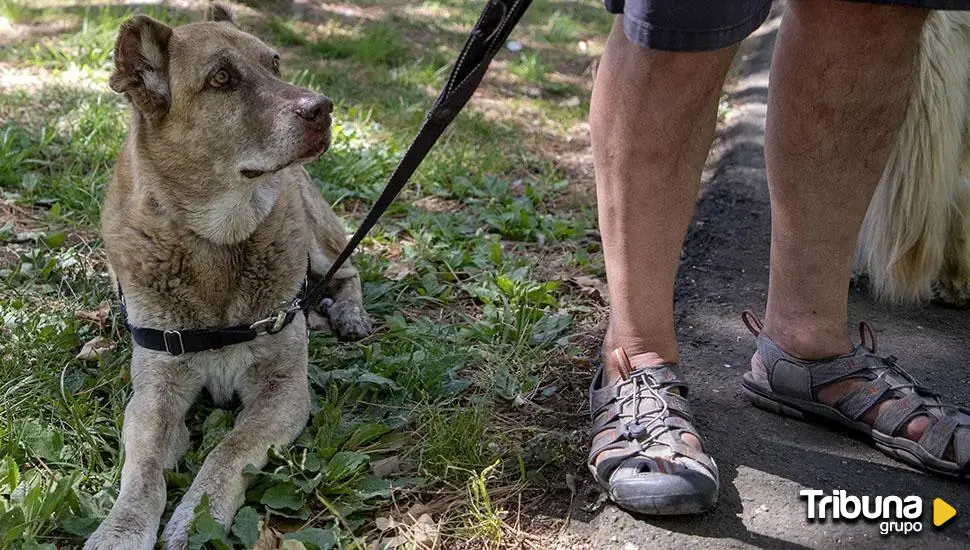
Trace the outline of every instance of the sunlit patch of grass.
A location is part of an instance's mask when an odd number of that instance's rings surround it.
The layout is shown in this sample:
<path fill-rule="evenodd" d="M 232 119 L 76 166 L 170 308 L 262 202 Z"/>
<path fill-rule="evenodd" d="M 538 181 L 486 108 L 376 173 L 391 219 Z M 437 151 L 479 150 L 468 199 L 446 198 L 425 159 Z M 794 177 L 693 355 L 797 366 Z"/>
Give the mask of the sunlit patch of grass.
<path fill-rule="evenodd" d="M 23 4 L 9 0 L 3 0 L 0 4 L 0 16 L 12 22 L 16 22 L 31 21 L 31 11 Z"/>
<path fill-rule="evenodd" d="M 467 511 L 464 517 L 464 525 L 460 531 L 467 539 L 487 541 L 495 543 L 501 540 L 502 536 L 503 519 L 507 511 L 496 507 L 493 503 L 488 488 L 488 480 L 493 471 L 499 466 L 500 462 L 496 462 L 484 469 L 471 475 L 466 483 L 468 498 Z"/>
<path fill-rule="evenodd" d="M 546 24 L 542 29 L 540 35 L 544 41 L 552 43 L 561 43 L 573 41 L 589 32 L 588 26 L 567 14 L 557 10 L 550 15 Z"/>
<path fill-rule="evenodd" d="M 77 31 L 57 36 L 29 41 L 15 45 L 6 55 L 20 63 L 55 70 L 73 65 L 102 69 L 110 64 L 114 41 L 118 28 L 123 21 L 136 13 L 144 13 L 171 25 L 183 24 L 190 21 L 188 15 L 154 5 L 146 6 L 136 12 L 134 7 L 89 6 L 81 5 L 63 9 L 42 7 L 38 8 L 12 0 L 4 0 L 0 13 L 5 13 L 13 21 L 28 23 L 47 20 L 66 20 L 74 23 L 73 27 Z"/>
<path fill-rule="evenodd" d="M 595 1 L 568 1 L 566 2 L 534 2 L 528 11 L 523 22 L 540 41 L 558 45 L 573 45 L 578 40 L 588 39 L 592 37 L 604 37 L 608 34 L 614 17 L 604 13 L 603 3 Z"/>
<path fill-rule="evenodd" d="M 395 66 L 407 57 L 408 50 L 399 30 L 390 25 L 382 23 L 369 24 L 358 30 L 335 29 L 332 24 L 325 35 L 316 37 L 308 36 L 305 28 L 301 28 L 295 22 L 275 18 L 268 21 L 267 28 L 280 45 L 302 47 L 306 53 L 330 59 L 352 58 L 358 62 Z"/>
<path fill-rule="evenodd" d="M 355 45 L 354 52 L 356 58 L 364 62 L 379 63 L 394 65 L 405 59 L 407 54 L 407 48 L 399 31 L 388 25 L 372 25 L 367 27 Z"/>
<path fill-rule="evenodd" d="M 32 125 L 9 126 L 0 130 L 0 168 L 4 168 L 0 181 L 6 191 L 34 204 L 58 205 L 61 216 L 90 224 L 98 222 L 100 198 L 126 126 L 127 116 L 117 96 L 50 87 L 35 95 L 0 96 L 0 112 L 7 111 L 15 114 L 19 111 L 33 109 L 36 103 L 59 106 L 45 117 L 26 117 Z"/>
<path fill-rule="evenodd" d="M 549 71 L 549 67 L 541 61 L 538 51 L 537 52 L 523 53 L 510 64 L 509 71 L 513 74 L 526 81 L 537 84 L 541 84 L 545 82 Z"/>
<path fill-rule="evenodd" d="M 447 74 L 444 66 L 438 68 L 430 64 L 422 65 L 406 65 L 395 68 L 391 73 L 392 79 L 396 82 L 404 85 L 428 87 L 435 86 L 442 83 Z"/>

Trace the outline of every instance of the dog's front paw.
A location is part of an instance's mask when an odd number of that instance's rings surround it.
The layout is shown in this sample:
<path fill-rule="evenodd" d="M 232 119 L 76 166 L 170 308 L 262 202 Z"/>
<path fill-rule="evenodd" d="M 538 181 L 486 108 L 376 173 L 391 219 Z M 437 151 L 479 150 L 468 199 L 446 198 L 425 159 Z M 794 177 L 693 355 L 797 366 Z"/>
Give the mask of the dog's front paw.
<path fill-rule="evenodd" d="M 157 525 L 150 527 L 139 522 L 126 521 L 125 517 L 113 518 L 109 516 L 87 540 L 84 546 L 84 550 L 150 550 L 154 548 L 157 530 Z"/>
<path fill-rule="evenodd" d="M 359 340 L 371 334 L 372 324 L 370 318 L 360 305 L 354 302 L 346 301 L 333 301 L 326 298 L 321 305 L 322 312 L 329 318 L 330 327 L 341 340 Z"/>
<path fill-rule="evenodd" d="M 165 527 L 161 539 L 166 550 L 186 550 L 188 546 L 189 532 L 194 514 L 194 505 L 190 501 L 188 505 L 184 499 L 173 513 Z"/>

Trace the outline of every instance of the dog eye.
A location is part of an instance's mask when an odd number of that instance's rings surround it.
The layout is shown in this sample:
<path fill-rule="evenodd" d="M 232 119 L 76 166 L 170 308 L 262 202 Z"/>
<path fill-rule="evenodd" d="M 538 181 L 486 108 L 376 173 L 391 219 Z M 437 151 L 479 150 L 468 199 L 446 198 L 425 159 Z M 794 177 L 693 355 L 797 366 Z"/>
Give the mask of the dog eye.
<path fill-rule="evenodd" d="M 273 72 L 277 74 L 278 76 L 280 73 L 280 60 L 279 56 L 274 56 L 273 60 L 272 61 L 272 66 Z"/>
<path fill-rule="evenodd" d="M 209 80 L 209 85 L 213 88 L 220 88 L 224 86 L 229 83 L 230 79 L 230 73 L 225 69 L 220 69 L 211 76 Z"/>

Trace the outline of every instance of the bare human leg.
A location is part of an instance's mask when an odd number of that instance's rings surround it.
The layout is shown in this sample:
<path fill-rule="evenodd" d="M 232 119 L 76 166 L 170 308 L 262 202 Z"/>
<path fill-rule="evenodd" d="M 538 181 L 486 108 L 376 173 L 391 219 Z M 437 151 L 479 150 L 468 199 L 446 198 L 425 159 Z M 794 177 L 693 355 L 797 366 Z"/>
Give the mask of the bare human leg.
<path fill-rule="evenodd" d="M 737 48 L 733 46 L 712 52 L 694 53 L 666 52 L 641 48 L 627 40 L 618 17 L 602 57 L 591 101 L 590 121 L 596 174 L 598 209 L 611 301 L 610 324 L 603 346 L 605 361 L 614 349 L 622 346 L 631 356 L 649 353 L 657 364 L 678 362 L 673 313 L 674 281 L 684 238 L 693 211 L 703 166 L 713 138 L 719 94 Z M 606 372 L 610 382 L 619 378 L 614 364 Z"/>
<path fill-rule="evenodd" d="M 773 58 L 765 142 L 766 162 L 772 206 L 771 265 L 765 331 L 785 352 L 803 359 L 825 359 L 852 351 L 847 329 L 847 291 L 851 275 L 851 262 L 861 224 L 896 137 L 909 99 L 914 57 L 927 10 L 836 1 L 792 0 L 783 20 Z M 862 382 L 848 379 L 819 389 L 818 400 L 830 405 Z M 907 427 L 909 437 L 916 440 L 928 424 L 925 415 L 911 421 Z M 886 399 L 863 418 L 870 424 L 892 400 Z"/>
<path fill-rule="evenodd" d="M 719 95 L 736 46 L 703 53 L 679 53 L 640 48 L 625 37 L 621 18 L 616 19 L 601 61 L 591 103 L 590 119 L 596 175 L 599 216 L 611 301 L 610 326 L 603 343 L 603 368 L 591 391 L 594 432 L 591 444 L 591 467 L 598 480 L 608 488 L 611 498 L 623 508 L 650 514 L 695 513 L 713 506 L 718 493 L 717 468 L 703 450 L 683 395 L 685 387 L 670 367 L 678 362 L 673 312 L 673 287 L 683 242 L 697 194 L 701 172 L 713 137 Z"/>

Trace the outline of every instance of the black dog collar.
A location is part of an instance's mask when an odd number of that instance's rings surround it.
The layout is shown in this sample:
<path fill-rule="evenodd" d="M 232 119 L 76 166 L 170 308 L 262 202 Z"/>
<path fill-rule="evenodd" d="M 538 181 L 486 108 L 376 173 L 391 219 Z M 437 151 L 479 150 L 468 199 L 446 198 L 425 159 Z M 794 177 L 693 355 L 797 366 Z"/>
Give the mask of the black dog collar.
<path fill-rule="evenodd" d="M 264 334 L 276 334 L 292 322 L 298 312 L 302 312 L 307 316 L 309 309 L 307 302 L 307 282 L 305 279 L 299 294 L 290 302 L 282 304 L 272 315 L 248 325 L 239 325 L 227 328 L 207 329 L 163 330 L 148 328 L 134 327 L 129 324 L 124 296 L 120 284 L 118 289 L 125 326 L 130 332 L 135 343 L 144 348 L 156 351 L 163 351 L 174 356 L 195 352 L 220 349 L 227 346 L 254 340 L 258 336 Z"/>

